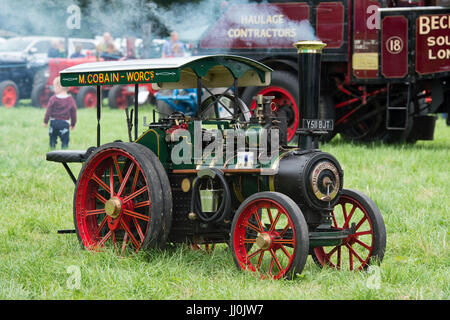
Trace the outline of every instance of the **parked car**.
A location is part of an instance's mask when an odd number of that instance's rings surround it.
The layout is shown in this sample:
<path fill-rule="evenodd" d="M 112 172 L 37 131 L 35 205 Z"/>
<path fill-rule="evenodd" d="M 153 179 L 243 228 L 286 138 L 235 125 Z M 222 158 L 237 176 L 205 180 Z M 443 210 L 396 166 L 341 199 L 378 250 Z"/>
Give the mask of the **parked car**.
<path fill-rule="evenodd" d="M 33 37 L 14 37 L 0 43 L 0 106 L 4 106 L 8 108 L 14 107 L 20 99 L 30 99 L 32 90 L 34 84 L 46 79 L 46 73 L 48 73 L 48 52 L 54 41 L 66 41 L 61 37 L 46 37 L 37 36 Z M 82 53 L 86 53 L 89 51 L 95 51 L 96 44 L 95 40 L 89 39 L 84 39 L 68 38 L 67 51 L 69 56 L 75 52 L 75 48 L 78 44 L 82 46 Z"/>

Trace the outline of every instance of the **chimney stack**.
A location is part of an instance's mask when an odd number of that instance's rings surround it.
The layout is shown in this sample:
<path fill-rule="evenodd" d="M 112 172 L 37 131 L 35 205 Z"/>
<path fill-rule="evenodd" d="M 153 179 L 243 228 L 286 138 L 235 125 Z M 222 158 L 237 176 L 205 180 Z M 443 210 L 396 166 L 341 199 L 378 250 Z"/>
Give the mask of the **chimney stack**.
<path fill-rule="evenodd" d="M 322 51 L 326 44 L 320 41 L 300 41 L 294 44 L 298 51 L 298 56 L 299 74 L 298 78 L 299 86 L 299 99 L 298 103 L 299 113 L 299 121 L 297 133 L 299 137 L 298 144 L 299 148 L 303 150 L 318 149 L 318 139 L 319 135 L 326 133 L 326 128 L 322 128 L 323 124 L 319 118 L 320 77 L 321 75 L 321 59 Z"/>

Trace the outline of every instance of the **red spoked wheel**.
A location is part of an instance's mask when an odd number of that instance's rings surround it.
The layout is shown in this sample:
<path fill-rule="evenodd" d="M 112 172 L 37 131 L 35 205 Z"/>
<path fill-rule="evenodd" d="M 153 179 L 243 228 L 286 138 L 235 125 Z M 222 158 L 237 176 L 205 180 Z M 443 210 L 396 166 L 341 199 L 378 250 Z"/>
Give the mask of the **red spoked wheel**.
<path fill-rule="evenodd" d="M 297 103 L 291 93 L 287 90 L 281 87 L 274 86 L 270 86 L 261 90 L 258 94 L 261 94 L 265 96 L 273 96 L 276 98 L 272 101 L 275 107 L 273 110 L 279 113 L 283 113 L 287 119 L 287 123 L 288 127 L 287 134 L 288 141 L 290 141 L 295 135 L 298 125 L 299 117 Z M 250 108 L 252 111 L 256 109 L 256 101 L 253 101 Z"/>
<path fill-rule="evenodd" d="M 89 158 L 84 165 L 78 179 L 74 197 L 74 221 L 78 237 L 82 246 L 88 249 L 95 250 L 109 244 L 123 253 L 127 248 L 135 252 L 158 245 L 160 240 L 161 222 L 163 207 L 163 198 L 161 185 L 156 171 L 150 161 L 143 157 L 138 148 L 131 144 L 121 143 L 111 143 L 98 148 Z"/>
<path fill-rule="evenodd" d="M 8 108 L 13 108 L 17 103 L 19 99 L 19 95 L 17 86 L 16 85 L 13 81 L 3 81 L 0 85 L 0 104 L 5 107 Z"/>
<path fill-rule="evenodd" d="M 309 247 L 308 228 L 302 213 L 297 204 L 286 195 L 275 192 L 261 192 L 251 196 L 241 204 L 233 220 L 231 239 L 231 246 L 235 263 L 238 268 L 258 273 L 264 278 L 269 277 L 276 279 L 293 277 L 297 273 L 301 273 L 306 262 Z"/>
<path fill-rule="evenodd" d="M 365 269 L 371 264 L 381 262 L 383 258 L 386 244 L 386 234 L 384 222 L 381 213 L 373 201 L 363 194 L 357 191 L 347 190 L 344 189 L 338 204 L 334 208 L 332 212 L 332 227 L 339 230 L 351 228 L 353 225 L 355 233 L 343 240 L 341 245 L 330 247 L 316 247 L 313 251 L 313 259 L 321 266 L 327 266 L 343 270 L 361 270 Z"/>
<path fill-rule="evenodd" d="M 253 98 L 258 94 L 262 94 L 266 96 L 272 96 L 276 97 L 273 101 L 275 106 L 274 110 L 280 116 L 286 117 L 288 126 L 287 135 L 288 141 L 290 141 L 295 137 L 295 133 L 297 129 L 299 120 L 298 101 L 299 94 L 298 81 L 298 77 L 295 73 L 286 71 L 276 70 L 272 73 L 271 87 L 250 87 L 245 90 L 242 95 L 242 99 L 253 111 L 256 107 L 256 103 Z"/>

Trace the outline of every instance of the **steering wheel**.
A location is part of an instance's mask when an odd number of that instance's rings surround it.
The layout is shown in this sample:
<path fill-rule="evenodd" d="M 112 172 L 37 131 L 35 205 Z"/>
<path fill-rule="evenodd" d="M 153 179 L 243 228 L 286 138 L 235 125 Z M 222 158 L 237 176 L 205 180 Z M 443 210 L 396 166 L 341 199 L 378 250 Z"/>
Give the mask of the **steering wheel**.
<path fill-rule="evenodd" d="M 251 112 L 247 106 L 240 98 L 236 98 L 232 95 L 227 94 L 223 95 L 219 94 L 209 95 L 205 100 L 203 100 L 199 108 L 196 113 L 196 116 L 202 119 L 230 120 L 234 119 L 235 101 L 237 101 L 237 107 L 239 108 L 238 117 L 240 121 L 245 122 L 250 122 Z"/>

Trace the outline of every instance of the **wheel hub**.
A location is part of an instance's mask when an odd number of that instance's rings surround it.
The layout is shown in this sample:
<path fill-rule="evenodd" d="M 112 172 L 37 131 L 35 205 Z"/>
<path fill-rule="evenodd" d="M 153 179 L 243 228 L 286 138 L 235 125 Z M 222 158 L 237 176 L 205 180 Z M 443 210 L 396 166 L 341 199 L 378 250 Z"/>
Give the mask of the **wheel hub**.
<path fill-rule="evenodd" d="M 256 243 L 260 249 L 266 250 L 270 248 L 272 241 L 271 242 L 271 237 L 269 234 L 265 233 L 260 233 L 262 234 L 259 234 L 256 240 Z"/>
<path fill-rule="evenodd" d="M 105 204 L 105 211 L 107 215 L 114 219 L 118 218 L 122 209 L 122 204 L 120 199 L 116 197 L 111 197 Z"/>

